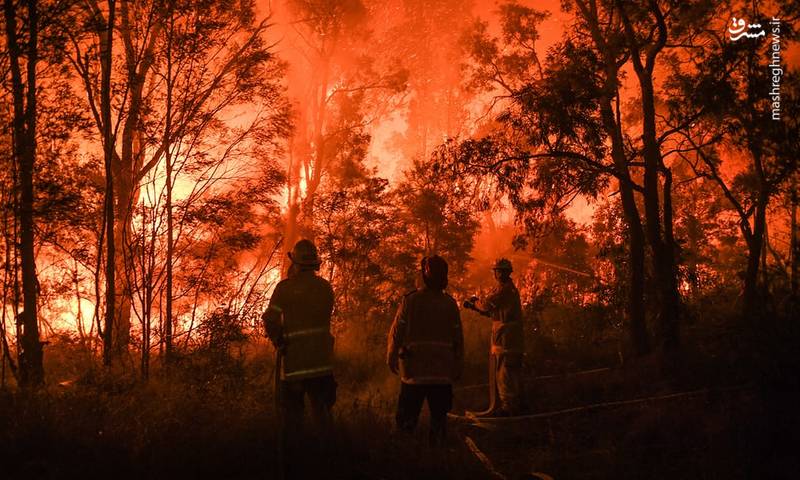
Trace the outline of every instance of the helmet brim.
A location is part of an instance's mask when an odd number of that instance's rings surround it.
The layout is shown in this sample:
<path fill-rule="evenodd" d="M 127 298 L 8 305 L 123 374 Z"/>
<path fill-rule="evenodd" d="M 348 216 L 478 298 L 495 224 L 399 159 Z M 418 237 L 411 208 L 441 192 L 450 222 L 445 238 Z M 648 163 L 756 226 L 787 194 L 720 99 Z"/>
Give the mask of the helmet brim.
<path fill-rule="evenodd" d="M 287 255 L 292 262 L 292 263 L 296 264 L 300 266 L 317 266 L 321 265 L 321 261 L 318 257 L 312 262 L 305 261 L 301 261 L 297 260 L 293 257 L 291 252 L 288 252 Z"/>

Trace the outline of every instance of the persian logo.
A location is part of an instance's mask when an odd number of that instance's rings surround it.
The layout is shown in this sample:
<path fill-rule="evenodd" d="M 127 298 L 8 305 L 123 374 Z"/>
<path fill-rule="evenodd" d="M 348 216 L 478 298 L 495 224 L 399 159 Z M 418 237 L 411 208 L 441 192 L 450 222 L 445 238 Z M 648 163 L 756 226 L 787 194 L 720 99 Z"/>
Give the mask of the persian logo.
<path fill-rule="evenodd" d="M 760 24 L 748 24 L 744 19 L 733 17 L 731 21 L 732 25 L 728 30 L 730 41 L 736 41 L 743 37 L 752 38 L 765 37 L 765 32 Z"/>

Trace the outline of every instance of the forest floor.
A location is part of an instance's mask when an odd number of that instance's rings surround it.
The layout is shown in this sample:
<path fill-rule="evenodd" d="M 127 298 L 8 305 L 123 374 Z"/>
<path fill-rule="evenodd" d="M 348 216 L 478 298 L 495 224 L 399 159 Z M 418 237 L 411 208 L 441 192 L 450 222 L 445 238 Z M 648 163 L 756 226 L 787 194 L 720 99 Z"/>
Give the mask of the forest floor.
<path fill-rule="evenodd" d="M 465 421 L 461 429 L 490 460 L 488 468 L 507 478 L 522 478 L 527 472 L 543 472 L 556 479 L 600 479 L 623 478 L 658 479 L 690 478 L 709 479 L 792 478 L 798 464 L 785 444 L 782 453 L 778 450 L 782 444 L 798 436 L 785 424 L 791 417 L 782 418 L 755 384 L 746 381 L 720 382 L 705 386 L 667 382 L 640 388 L 636 393 L 618 380 L 632 374 L 621 369 L 588 373 L 580 378 L 549 378 L 536 381 L 528 391 L 541 397 L 532 399 L 534 413 L 518 419 L 505 419 L 474 424 Z M 471 408 L 482 402 L 472 402 L 462 397 L 462 402 Z M 784 412 L 794 416 L 793 406 Z"/>
<path fill-rule="evenodd" d="M 653 356 L 621 364 L 607 364 L 612 355 L 596 362 L 544 361 L 533 356 L 526 381 L 530 407 L 528 418 L 474 424 L 464 419 L 451 419 L 447 448 L 431 449 L 425 443 L 427 418 L 424 413 L 416 436 L 408 437 L 392 432 L 398 379 L 387 374 L 377 354 L 362 362 L 345 355 L 336 371 L 339 384 L 334 439 L 324 450 L 310 444 L 298 478 L 386 479 L 467 478 L 524 478 L 529 472 L 543 472 L 555 479 L 711 479 L 794 478 L 800 466 L 795 450 L 799 438 L 796 342 L 784 341 L 788 349 L 772 348 L 767 356 L 747 352 L 726 341 L 709 348 L 710 343 L 687 343 L 679 356 Z M 276 478 L 277 449 L 270 352 L 262 343 L 233 363 L 216 364 L 200 357 L 185 360 L 168 374 L 155 371 L 148 383 L 131 377 L 86 374 L 64 381 L 49 380 L 47 389 L 32 395 L 0 389 L 0 479 L 126 478 Z M 456 387 L 454 414 L 486 407 L 485 364 L 478 360 L 471 364 L 462 384 Z"/>

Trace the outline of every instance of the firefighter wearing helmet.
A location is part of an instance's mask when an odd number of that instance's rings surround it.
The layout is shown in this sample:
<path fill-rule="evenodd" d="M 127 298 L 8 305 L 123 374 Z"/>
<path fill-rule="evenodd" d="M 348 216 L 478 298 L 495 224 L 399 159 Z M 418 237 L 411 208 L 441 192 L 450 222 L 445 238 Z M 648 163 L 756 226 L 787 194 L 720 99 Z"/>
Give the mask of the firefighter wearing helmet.
<path fill-rule="evenodd" d="M 494 276 L 497 284 L 487 298 L 481 300 L 477 297 L 472 297 L 466 305 L 492 319 L 492 327 L 489 368 L 489 406 L 486 411 L 478 413 L 477 416 L 511 416 L 520 414 L 524 403 L 523 394 L 522 367 L 524 351 L 524 341 L 520 295 L 511 277 L 512 265 L 508 259 L 502 258 L 496 261 L 493 267 Z"/>
<path fill-rule="evenodd" d="M 404 296 L 399 307 L 388 336 L 387 362 L 392 373 L 401 375 L 401 386 L 396 415 L 397 430 L 411 433 L 415 429 L 423 404 L 427 400 L 430 417 L 430 439 L 433 444 L 441 443 L 445 438 L 447 413 L 452 407 L 452 382 L 460 377 L 463 366 L 463 343 L 462 326 L 457 302 L 443 290 L 447 287 L 448 264 L 440 256 L 424 257 L 421 263 L 421 273 L 424 286 Z"/>
<path fill-rule="evenodd" d="M 329 429 L 331 420 L 331 410 L 336 398 L 336 383 L 334 379 L 332 366 L 334 339 L 330 332 L 330 323 L 334 302 L 333 290 L 329 282 L 316 274 L 321 264 L 315 245 L 310 240 L 304 239 L 297 242 L 288 255 L 292 263 L 287 278 L 278 283 L 262 317 L 268 338 L 281 353 L 282 367 L 280 373 L 279 403 L 286 427 L 287 441 L 292 442 L 290 436 L 296 434 L 302 425 L 304 413 L 304 397 L 308 396 L 315 424 L 322 429 Z"/>

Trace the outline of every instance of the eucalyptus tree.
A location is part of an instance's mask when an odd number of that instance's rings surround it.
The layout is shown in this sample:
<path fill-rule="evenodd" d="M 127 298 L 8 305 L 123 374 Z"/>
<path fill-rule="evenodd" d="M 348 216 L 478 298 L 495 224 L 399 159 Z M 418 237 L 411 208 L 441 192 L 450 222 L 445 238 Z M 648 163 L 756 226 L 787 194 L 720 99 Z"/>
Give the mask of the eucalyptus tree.
<path fill-rule="evenodd" d="M 541 24 L 549 14 L 511 2 L 500 7 L 501 36 L 490 35 L 488 23 L 478 21 L 464 41 L 471 55 L 471 84 L 494 96 L 493 108 L 500 108 L 487 135 L 462 142 L 456 149 L 457 164 L 469 172 L 494 175 L 501 190 L 507 194 L 528 234 L 536 235 L 546 231 L 578 195 L 594 196 L 603 191 L 611 178 L 616 180 L 625 221 L 628 252 L 626 313 L 632 347 L 637 354 L 647 353 L 650 347 L 645 320 L 645 243 L 642 222 L 635 195 L 644 188 L 637 183 L 622 117 L 619 81 L 620 71 L 628 57 L 619 46 L 619 35 L 613 17 L 607 18 L 584 2 L 564 4 L 574 11 L 573 35 L 567 32 L 542 61 L 536 47 Z"/>
<path fill-rule="evenodd" d="M 38 291 L 34 246 L 34 191 L 33 180 L 36 157 L 37 135 L 37 65 L 39 61 L 39 3 L 35 0 L 26 1 L 23 9 L 11 0 L 4 0 L 5 41 L 9 58 L 13 112 L 11 116 L 13 128 L 12 144 L 13 162 L 16 173 L 14 182 L 20 193 L 15 213 L 19 220 L 19 247 L 21 260 L 23 309 L 14 320 L 21 329 L 19 364 L 19 382 L 25 386 L 36 386 L 44 382 L 43 352 L 39 334 L 38 307 L 37 301 Z"/>
<path fill-rule="evenodd" d="M 800 87 L 797 70 L 773 55 L 776 40 L 786 49 L 797 42 L 798 16 L 787 5 L 773 16 L 782 18 L 777 24 L 761 11 L 751 10 L 751 14 L 769 32 L 766 38 L 732 40 L 718 32 L 727 30 L 728 25 L 713 24 L 699 31 L 692 54 L 671 65 L 669 81 L 668 121 L 679 134 L 672 147 L 694 172 L 714 185 L 737 220 L 738 227 L 747 249 L 742 278 L 742 317 L 756 325 L 764 317 L 768 304 L 766 279 L 762 278 L 768 242 L 767 229 L 769 211 L 776 197 L 791 195 L 798 168 L 796 156 L 799 148 L 800 128 L 797 109 Z M 778 101 L 781 107 L 779 118 L 773 118 L 774 99 L 770 92 L 774 90 L 776 77 L 780 83 Z M 704 112 L 701 117 L 694 112 Z"/>
<path fill-rule="evenodd" d="M 112 159 L 107 190 L 114 196 L 107 211 L 113 210 L 113 228 L 108 234 L 107 261 L 115 267 L 107 269 L 107 288 L 108 302 L 115 304 L 106 317 L 106 348 L 109 356 L 118 358 L 128 349 L 135 286 L 130 282 L 137 277 L 132 260 L 136 258 L 138 233 L 133 229 L 143 182 L 149 182 L 166 161 L 170 170 L 167 184 L 171 193 L 176 180 L 175 158 L 188 158 L 201 170 L 205 164 L 207 174 L 220 176 L 223 172 L 208 166 L 214 163 L 219 165 L 240 147 L 265 131 L 265 121 L 273 134 L 286 129 L 285 109 L 281 107 L 279 64 L 264 36 L 270 25 L 268 18 L 257 19 L 253 3 L 228 0 L 177 2 L 119 0 L 117 22 L 113 21 L 117 5 L 112 1 L 106 6 L 92 0 L 75 6 L 68 24 L 82 27 L 67 30 L 72 46 L 69 57 L 82 86 L 87 104 Z M 250 124 L 239 131 L 225 126 L 225 116 L 251 101 L 262 102 Z M 103 99 L 110 95 L 110 112 L 105 110 Z M 98 76 L 109 77 L 109 82 L 97 82 Z M 273 136 L 265 136 L 265 143 L 276 141 Z"/>
<path fill-rule="evenodd" d="M 330 166 L 336 162 L 339 155 L 337 148 L 348 138 L 356 138 L 364 134 L 365 128 L 381 116 L 406 88 L 406 71 L 396 66 L 399 59 L 392 57 L 386 58 L 386 51 L 376 48 L 381 44 L 370 27 L 381 6 L 381 2 L 366 2 L 359 0 L 289 0 L 286 4 L 293 35 L 289 75 L 290 83 L 289 94 L 295 104 L 295 127 L 290 141 L 287 189 L 287 211 L 284 233 L 284 254 L 300 235 L 313 236 L 315 232 L 315 204 L 318 190 Z"/>

